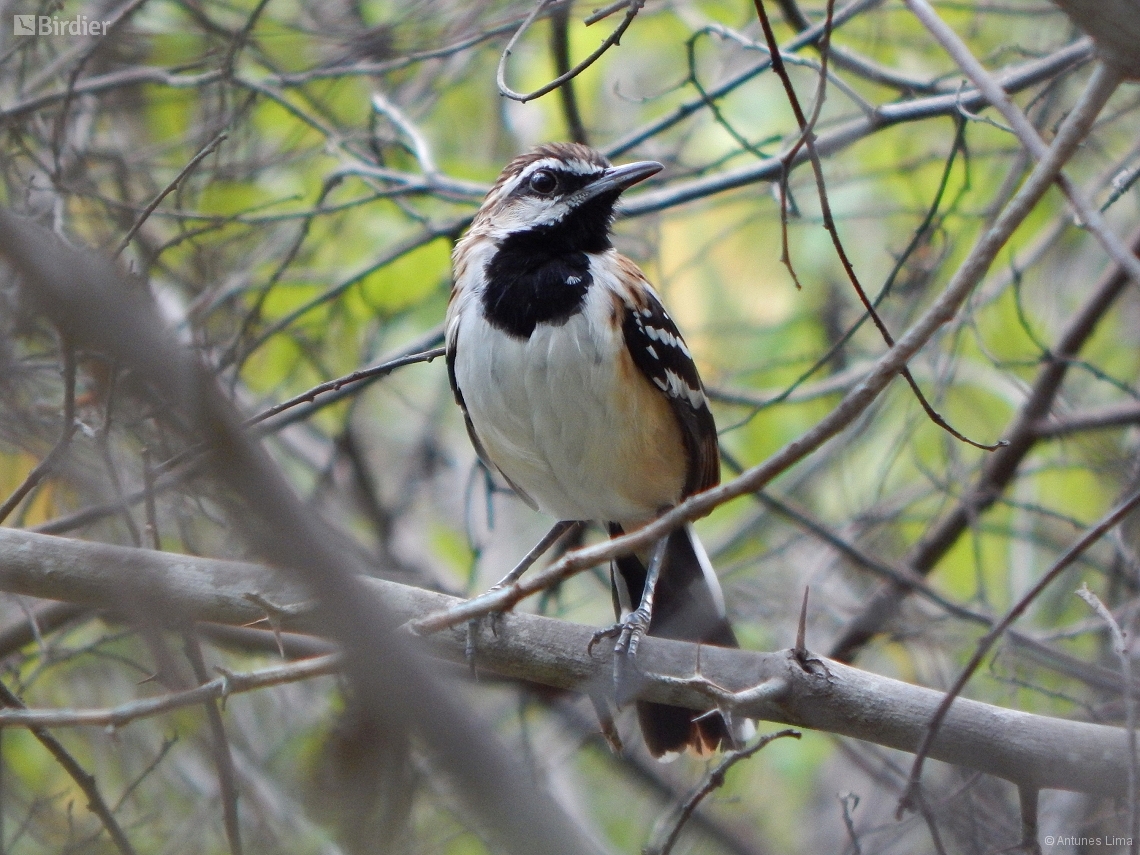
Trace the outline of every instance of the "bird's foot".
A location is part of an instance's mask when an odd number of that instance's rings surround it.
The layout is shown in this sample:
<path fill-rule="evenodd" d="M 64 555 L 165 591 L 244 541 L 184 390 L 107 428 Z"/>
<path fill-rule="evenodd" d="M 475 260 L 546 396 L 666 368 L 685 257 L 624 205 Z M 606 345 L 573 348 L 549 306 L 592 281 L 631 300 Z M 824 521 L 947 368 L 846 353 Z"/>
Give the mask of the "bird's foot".
<path fill-rule="evenodd" d="M 607 638 L 617 638 L 614 648 L 614 681 L 616 701 L 619 707 L 624 705 L 636 692 L 640 676 L 636 669 L 635 658 L 640 640 L 648 631 L 651 615 L 647 609 L 639 608 L 610 627 L 595 632 L 588 646 L 588 653 L 592 653 L 593 647 L 601 640 Z"/>

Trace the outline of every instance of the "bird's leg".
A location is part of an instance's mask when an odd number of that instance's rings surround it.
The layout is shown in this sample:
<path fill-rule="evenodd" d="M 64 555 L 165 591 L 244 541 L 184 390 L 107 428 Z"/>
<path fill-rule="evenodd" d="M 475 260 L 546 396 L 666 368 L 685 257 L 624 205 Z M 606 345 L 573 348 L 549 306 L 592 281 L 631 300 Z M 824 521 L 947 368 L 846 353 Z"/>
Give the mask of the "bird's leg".
<path fill-rule="evenodd" d="M 614 652 L 614 673 L 615 691 L 619 707 L 624 703 L 624 697 L 632 691 L 635 685 L 628 677 L 641 637 L 647 633 L 652 619 L 655 589 L 664 559 L 669 537 L 667 534 L 656 543 L 647 569 L 640 602 L 637 608 L 610 628 L 596 632 L 589 645 L 590 649 L 600 638 L 617 636 Z"/>
<path fill-rule="evenodd" d="M 514 583 L 571 528 L 582 525 L 576 521 L 558 521 L 543 537 L 518 563 L 509 573 L 488 590 L 493 591 L 509 586 Z"/>
<path fill-rule="evenodd" d="M 516 565 L 513 569 L 487 591 L 489 593 L 512 585 L 568 531 L 583 524 L 577 521 L 558 521 L 541 539 Z M 475 670 L 475 640 L 480 618 L 475 618 L 468 621 L 465 649 L 465 658 L 474 677 Z M 496 618 L 498 613 L 493 613 L 492 619 Z"/>

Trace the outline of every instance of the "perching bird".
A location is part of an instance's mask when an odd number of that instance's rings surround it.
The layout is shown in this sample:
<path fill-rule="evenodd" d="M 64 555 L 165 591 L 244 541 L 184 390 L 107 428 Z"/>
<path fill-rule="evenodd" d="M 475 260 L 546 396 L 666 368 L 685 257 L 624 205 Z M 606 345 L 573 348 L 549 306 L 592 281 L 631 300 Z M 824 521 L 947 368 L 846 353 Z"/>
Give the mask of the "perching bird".
<path fill-rule="evenodd" d="M 614 167 L 597 151 L 578 144 L 548 144 L 515 158 L 506 166 L 453 253 L 454 283 L 447 314 L 446 349 L 450 382 L 477 453 L 531 506 L 562 521 L 599 521 L 615 536 L 636 529 L 688 496 L 720 482 L 716 430 L 693 359 L 678 330 L 637 264 L 614 251 L 610 236 L 615 204 L 623 190 L 663 169 L 658 162 L 640 162 Z M 723 595 L 705 551 L 688 524 L 672 532 L 654 560 L 631 555 L 617 559 L 611 571 L 616 611 L 634 637 L 647 575 L 659 569 L 648 634 L 721 646 L 739 646 L 725 615 Z M 692 710 L 639 701 L 638 713 L 644 740 L 654 757 L 692 747 L 701 750 L 733 746 L 742 734 L 715 714 L 696 719 Z"/>

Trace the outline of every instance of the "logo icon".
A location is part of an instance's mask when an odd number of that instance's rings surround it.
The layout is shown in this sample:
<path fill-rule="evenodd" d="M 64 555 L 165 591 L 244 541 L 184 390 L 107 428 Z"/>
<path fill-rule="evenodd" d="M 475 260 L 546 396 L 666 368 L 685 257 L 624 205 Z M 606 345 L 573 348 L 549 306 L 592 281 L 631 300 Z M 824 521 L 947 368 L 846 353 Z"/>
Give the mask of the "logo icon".
<path fill-rule="evenodd" d="M 49 15 L 15 14 L 13 18 L 13 35 L 18 36 L 69 36 L 92 37 L 106 36 L 112 23 L 110 20 L 94 20 L 85 15 L 61 18 L 57 15 Z"/>

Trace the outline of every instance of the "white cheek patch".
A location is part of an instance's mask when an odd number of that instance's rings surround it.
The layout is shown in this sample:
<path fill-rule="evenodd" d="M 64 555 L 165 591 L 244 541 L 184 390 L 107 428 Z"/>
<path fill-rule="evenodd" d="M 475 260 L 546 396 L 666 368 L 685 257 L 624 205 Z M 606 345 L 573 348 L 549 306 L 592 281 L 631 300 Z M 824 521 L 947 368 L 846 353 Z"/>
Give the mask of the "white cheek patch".
<path fill-rule="evenodd" d="M 555 223 L 562 219 L 569 213 L 570 209 L 566 202 L 561 200 L 535 197 L 520 197 L 514 200 L 501 211 L 496 214 L 488 233 L 496 240 L 504 239 L 512 234 Z"/>

